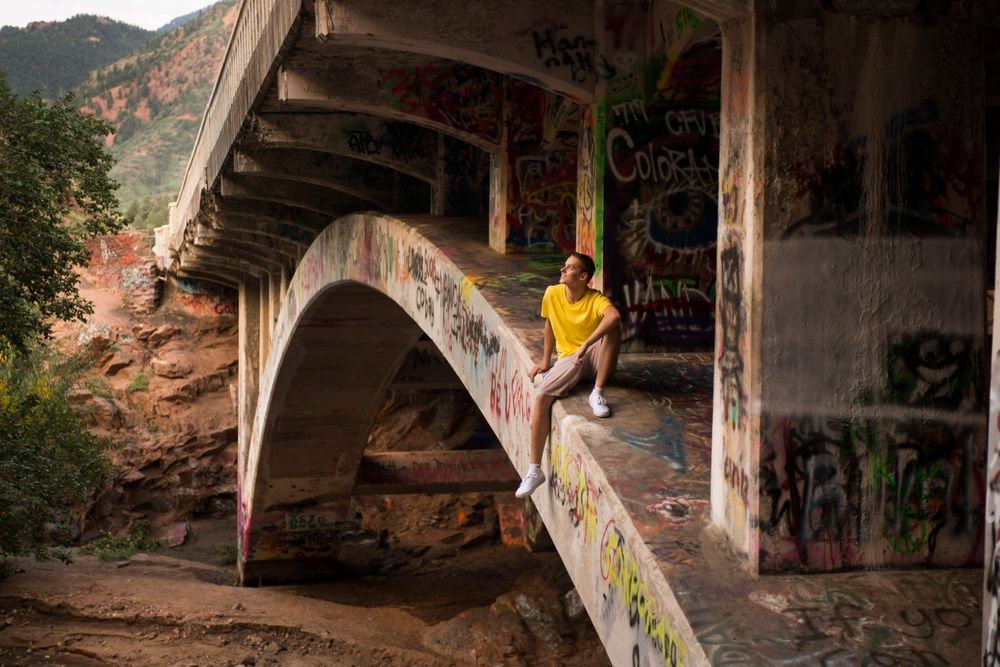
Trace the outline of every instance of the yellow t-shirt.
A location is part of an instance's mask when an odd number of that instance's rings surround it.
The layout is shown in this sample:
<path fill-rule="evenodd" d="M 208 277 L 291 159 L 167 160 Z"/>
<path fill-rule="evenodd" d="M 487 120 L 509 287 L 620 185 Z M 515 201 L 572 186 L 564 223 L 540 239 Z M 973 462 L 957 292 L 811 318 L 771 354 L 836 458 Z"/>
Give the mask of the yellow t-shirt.
<path fill-rule="evenodd" d="M 609 299 L 599 291 L 589 288 L 581 299 L 571 305 L 566 298 L 566 289 L 564 285 L 558 284 L 547 287 L 542 300 L 541 317 L 548 319 L 555 336 L 557 356 L 561 358 L 574 353 L 596 329 L 603 318 L 603 311 L 612 304 Z"/>

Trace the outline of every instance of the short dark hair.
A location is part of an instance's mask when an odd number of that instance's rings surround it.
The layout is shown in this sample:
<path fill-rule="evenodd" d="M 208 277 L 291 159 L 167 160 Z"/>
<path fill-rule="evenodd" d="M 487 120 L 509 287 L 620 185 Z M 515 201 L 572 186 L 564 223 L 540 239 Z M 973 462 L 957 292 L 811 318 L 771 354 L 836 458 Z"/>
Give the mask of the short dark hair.
<path fill-rule="evenodd" d="M 583 272 L 587 273 L 587 274 L 591 280 L 595 277 L 596 267 L 594 260 L 586 254 L 574 251 L 570 253 L 570 256 L 577 258 L 582 264 Z"/>

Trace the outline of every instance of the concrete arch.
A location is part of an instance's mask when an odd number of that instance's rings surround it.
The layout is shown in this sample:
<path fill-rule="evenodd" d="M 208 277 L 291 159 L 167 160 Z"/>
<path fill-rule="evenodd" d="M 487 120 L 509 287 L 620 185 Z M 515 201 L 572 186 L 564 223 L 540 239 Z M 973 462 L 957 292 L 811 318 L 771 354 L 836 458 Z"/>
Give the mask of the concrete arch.
<path fill-rule="evenodd" d="M 272 345 L 262 377 L 252 432 L 240 454 L 238 497 L 239 566 L 244 583 L 303 569 L 319 573 L 336 553 L 362 450 L 371 409 L 412 342 L 423 332 L 435 344 L 481 410 L 515 467 L 523 470 L 528 460 L 529 420 L 535 391 L 525 375 L 532 364 L 524 329 L 538 330 L 537 324 L 499 313 L 480 289 L 474 263 L 462 270 L 463 242 L 445 240 L 439 247 L 431 235 L 440 222 L 428 217 L 355 214 L 337 220 L 318 236 L 295 271 L 271 337 Z M 636 649 L 685 663 L 704 656 L 648 546 L 586 442 L 606 437 L 598 424 L 567 415 L 557 403 L 549 464 L 566 480 L 533 500 L 613 660 L 625 664 Z M 634 600 L 625 591 L 626 578 L 630 590 L 643 590 L 643 622 L 634 624 Z M 289 447 L 302 447 L 301 439 L 317 454 L 311 457 L 292 455 Z M 356 394 L 347 391 L 347 378 L 359 378 Z M 340 424 L 334 438 L 331 423 L 351 419 L 351 425 Z M 309 381 L 302 392 L 296 390 L 302 373 Z M 454 234 L 456 220 L 450 220 L 447 233 Z M 609 567 L 619 568 L 609 583 Z"/>

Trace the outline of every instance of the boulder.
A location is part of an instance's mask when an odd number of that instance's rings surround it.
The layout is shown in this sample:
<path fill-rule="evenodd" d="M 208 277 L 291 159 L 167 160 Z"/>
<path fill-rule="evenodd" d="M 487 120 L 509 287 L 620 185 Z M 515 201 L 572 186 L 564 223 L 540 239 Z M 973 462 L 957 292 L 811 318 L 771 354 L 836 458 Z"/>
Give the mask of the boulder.
<path fill-rule="evenodd" d="M 192 365 L 182 361 L 166 359 L 154 357 L 151 362 L 151 367 L 154 373 L 159 376 L 172 379 L 182 378 L 190 375 L 193 370 Z"/>
<path fill-rule="evenodd" d="M 124 368 L 132 364 L 133 360 L 131 356 L 125 354 L 119 351 L 115 351 L 110 359 L 104 364 L 104 373 L 108 376 L 112 376 L 116 374 Z"/>
<path fill-rule="evenodd" d="M 150 334 L 147 339 L 150 345 L 155 347 L 159 346 L 181 331 L 175 326 L 170 324 L 165 324 L 158 327 L 153 331 Z"/>

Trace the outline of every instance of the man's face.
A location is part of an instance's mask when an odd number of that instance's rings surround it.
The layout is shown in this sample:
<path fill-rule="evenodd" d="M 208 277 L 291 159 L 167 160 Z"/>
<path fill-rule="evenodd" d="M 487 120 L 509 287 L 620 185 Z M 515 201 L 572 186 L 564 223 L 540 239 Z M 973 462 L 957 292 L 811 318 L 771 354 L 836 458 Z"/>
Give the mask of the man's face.
<path fill-rule="evenodd" d="M 569 286 L 580 285 L 585 285 L 589 282 L 590 276 L 585 273 L 581 262 L 578 258 L 571 256 L 566 259 L 564 264 L 560 269 L 560 284 L 571 285 Z"/>

